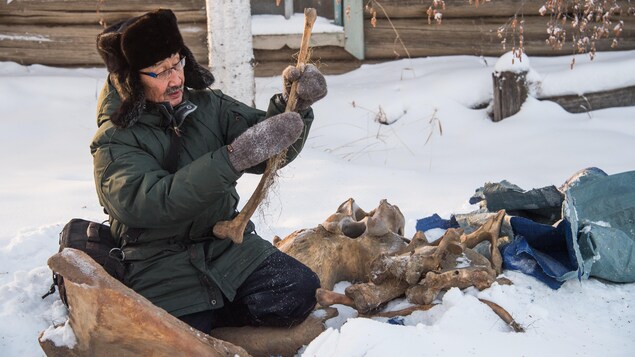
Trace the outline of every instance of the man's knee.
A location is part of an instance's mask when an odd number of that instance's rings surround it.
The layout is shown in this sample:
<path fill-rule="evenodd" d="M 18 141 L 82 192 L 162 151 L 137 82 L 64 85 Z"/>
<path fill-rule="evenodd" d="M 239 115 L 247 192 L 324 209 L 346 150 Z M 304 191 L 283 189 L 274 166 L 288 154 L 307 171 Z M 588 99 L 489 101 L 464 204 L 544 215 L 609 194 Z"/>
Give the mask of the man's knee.
<path fill-rule="evenodd" d="M 266 261 L 253 278 L 257 278 L 258 292 L 254 294 L 249 294 L 247 300 L 251 310 L 259 325 L 281 326 L 290 327 L 303 321 L 311 312 L 316 304 L 315 292 L 321 286 L 318 276 L 309 268 L 295 259 L 281 252 L 276 252 Z"/>
<path fill-rule="evenodd" d="M 313 310 L 316 304 L 316 291 L 320 286 L 320 281 L 316 274 L 307 267 L 303 274 L 299 275 L 297 281 L 289 287 L 287 294 L 278 302 L 279 316 L 283 317 L 279 322 L 286 327 L 290 327 L 298 324 L 305 320 Z"/>

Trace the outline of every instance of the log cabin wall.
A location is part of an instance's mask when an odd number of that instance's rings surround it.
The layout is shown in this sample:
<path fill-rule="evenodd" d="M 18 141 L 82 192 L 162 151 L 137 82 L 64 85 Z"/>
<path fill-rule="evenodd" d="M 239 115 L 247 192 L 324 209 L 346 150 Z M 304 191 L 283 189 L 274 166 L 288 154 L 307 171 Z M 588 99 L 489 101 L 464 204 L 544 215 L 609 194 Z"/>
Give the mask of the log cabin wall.
<path fill-rule="evenodd" d="M 540 17 L 539 9 L 545 4 L 545 0 L 483 0 L 476 6 L 477 0 L 455 0 L 445 0 L 446 9 L 442 11 L 442 24 L 428 23 L 427 9 L 432 5 L 432 0 L 378 0 L 374 8 L 377 12 L 376 28 L 370 24 L 370 15 L 367 10 L 364 29 L 366 52 L 366 58 L 376 60 L 402 58 L 407 56 L 406 51 L 396 40 L 396 29 L 411 57 L 454 55 L 499 56 L 518 45 L 518 36 L 514 36 L 509 25 L 514 16 L 524 20 L 524 51 L 530 56 L 548 56 L 574 54 L 569 35 L 563 49 L 555 50 L 546 44 L 548 15 Z M 624 30 L 620 38 L 617 50 L 635 50 L 635 16 L 627 16 L 626 12 L 629 6 L 628 0 L 617 0 L 623 11 L 623 15 L 615 17 L 614 25 L 619 20 L 624 21 Z M 507 27 L 506 36 L 506 46 L 503 47 L 497 35 L 499 27 Z M 597 47 L 598 51 L 610 50 L 610 41 L 602 41 Z M 386 18 L 387 14 L 393 25 Z"/>
<path fill-rule="evenodd" d="M 433 0 L 379 0 L 374 7 L 377 12 L 376 26 L 372 26 L 370 12 L 365 11 L 364 25 L 365 60 L 358 60 L 341 47 L 333 46 L 314 47 L 312 57 L 325 73 L 341 73 L 357 68 L 363 63 L 372 63 L 407 57 L 406 48 L 411 57 L 450 55 L 470 55 L 499 56 L 513 48 L 514 40 L 509 30 L 505 49 L 497 35 L 498 28 L 507 24 L 515 14 L 524 14 L 524 43 L 527 54 L 541 56 L 573 54 L 570 41 L 560 50 L 554 50 L 545 43 L 547 17 L 540 16 L 537 11 L 544 3 L 540 0 L 496 0 L 470 5 L 467 0 L 445 0 L 442 25 L 429 24 L 426 12 Z M 206 13 L 204 0 L 141 1 L 137 0 L 11 0 L 0 0 L 0 61 L 14 61 L 21 64 L 41 64 L 55 66 L 104 66 L 95 48 L 95 37 L 104 27 L 119 20 L 138 15 L 159 7 L 170 8 L 175 11 L 186 43 L 200 63 L 207 64 Z M 255 50 L 256 76 L 278 75 L 285 66 L 293 63 L 294 50 L 286 48 L 276 50 Z M 618 50 L 635 50 L 635 17 L 622 15 L 619 19 L 625 22 Z M 598 50 L 609 50 L 609 43 L 605 41 L 598 46 Z M 398 43 L 396 30 L 404 45 Z M 627 0 L 619 0 L 624 6 Z M 303 11 L 296 6 L 296 12 Z"/>
<path fill-rule="evenodd" d="M 172 9 L 176 14 L 184 40 L 198 61 L 204 64 L 208 62 L 207 53 L 205 0 L 142 1 L 138 0 L 117 1 L 97 0 L 14 0 L 9 3 L 5 0 L 0 0 L 0 61 L 14 61 L 21 64 L 41 64 L 55 66 L 103 66 L 103 62 L 96 49 L 96 36 L 107 26 L 124 19 L 142 14 L 160 7 Z"/>

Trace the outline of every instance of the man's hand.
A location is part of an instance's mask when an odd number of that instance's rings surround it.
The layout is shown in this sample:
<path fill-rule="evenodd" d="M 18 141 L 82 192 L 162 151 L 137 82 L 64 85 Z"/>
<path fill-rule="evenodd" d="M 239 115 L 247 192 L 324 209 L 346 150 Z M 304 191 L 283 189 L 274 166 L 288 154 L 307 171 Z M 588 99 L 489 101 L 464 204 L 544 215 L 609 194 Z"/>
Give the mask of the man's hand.
<path fill-rule="evenodd" d="M 253 126 L 236 138 L 232 144 L 227 146 L 229 154 L 229 159 L 233 167 L 238 171 L 243 171 L 260 163 L 275 155 L 295 142 L 300 136 L 304 128 L 304 124 L 299 114 L 295 112 L 286 112 L 271 117 Z"/>
<path fill-rule="evenodd" d="M 283 81 L 283 96 L 285 100 L 288 100 L 292 84 L 297 81 L 297 104 L 295 110 L 300 111 L 306 110 L 315 102 L 323 98 L 327 93 L 327 85 L 324 77 L 320 71 L 312 64 L 303 65 L 299 68 L 292 66 L 287 67 L 282 73 Z"/>

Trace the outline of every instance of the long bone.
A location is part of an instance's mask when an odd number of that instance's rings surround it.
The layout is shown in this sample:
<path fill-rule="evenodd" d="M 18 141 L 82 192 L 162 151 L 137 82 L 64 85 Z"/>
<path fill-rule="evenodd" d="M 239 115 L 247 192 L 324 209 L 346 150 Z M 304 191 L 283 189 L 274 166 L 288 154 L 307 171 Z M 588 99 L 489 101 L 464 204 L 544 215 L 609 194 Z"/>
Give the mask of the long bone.
<path fill-rule="evenodd" d="M 213 228 L 213 235 L 222 239 L 229 239 L 238 244 L 242 243 L 244 231 L 250 219 L 258 206 L 266 196 L 267 191 L 272 184 L 274 180 L 276 172 L 280 167 L 286 155 L 286 149 L 268 160 L 266 168 L 256 189 L 242 210 L 236 217 L 229 221 L 221 221 L 216 223 Z M 299 67 L 309 61 L 309 45 L 312 28 L 317 16 L 317 11 L 313 8 L 306 8 L 304 12 L 305 18 L 304 29 L 301 44 L 296 66 Z M 285 112 L 295 111 L 297 103 L 297 81 L 292 84 Z"/>

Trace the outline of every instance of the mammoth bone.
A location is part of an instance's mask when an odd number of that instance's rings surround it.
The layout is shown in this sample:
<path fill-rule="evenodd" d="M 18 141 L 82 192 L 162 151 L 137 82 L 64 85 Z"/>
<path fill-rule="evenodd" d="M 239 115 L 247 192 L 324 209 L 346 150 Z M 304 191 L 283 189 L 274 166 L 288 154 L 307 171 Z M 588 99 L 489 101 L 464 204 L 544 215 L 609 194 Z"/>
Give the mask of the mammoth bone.
<path fill-rule="evenodd" d="M 416 310 L 429 308 L 440 292 L 456 287 L 461 289 L 473 286 L 480 290 L 486 289 L 495 281 L 504 284 L 512 283 L 504 278 L 495 279 L 501 271 L 502 260 L 498 248 L 499 235 L 505 212 L 499 211 L 472 233 L 467 234 L 461 229 L 448 229 L 439 240 L 429 243 L 423 232 L 417 232 L 411 241 L 403 237 L 405 219 L 398 207 L 382 200 L 377 208 L 368 213 L 361 209 L 352 198 L 340 205 L 336 212 L 315 228 L 296 231 L 282 240 L 277 239 L 273 242 L 282 251 L 296 258 L 316 272 L 320 279 L 322 288 L 317 291 L 318 303 L 323 306 L 342 304 L 354 307 L 361 315 L 374 314 L 389 301 L 405 295 L 409 302 L 419 305 L 398 313 L 408 314 Z M 522 329 L 503 308 L 493 303 L 484 301 L 489 306 L 518 332 Z M 484 240 L 490 243 L 489 259 L 472 249 Z M 345 295 L 331 291 L 338 281 L 349 281 L 354 283 L 345 289 Z"/>
<path fill-rule="evenodd" d="M 389 204 L 386 200 L 382 200 L 377 208 L 368 213 L 358 207 L 352 197 L 340 205 L 336 212 L 327 218 L 325 222 L 312 229 L 303 229 L 292 233 L 283 240 L 274 239 L 274 244 L 282 251 L 294 257 L 312 269 L 319 276 L 322 287 L 330 290 L 339 281 L 363 282 L 368 280 L 373 259 L 382 254 L 399 253 L 407 247 L 407 241 L 402 237 L 405 223 L 404 217 L 397 206 Z"/>

